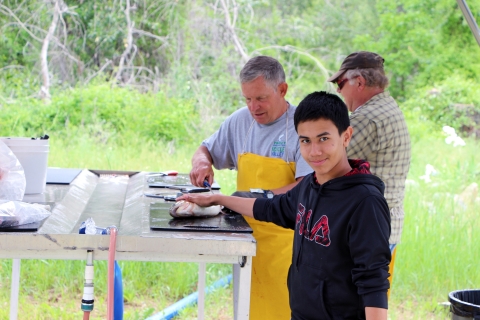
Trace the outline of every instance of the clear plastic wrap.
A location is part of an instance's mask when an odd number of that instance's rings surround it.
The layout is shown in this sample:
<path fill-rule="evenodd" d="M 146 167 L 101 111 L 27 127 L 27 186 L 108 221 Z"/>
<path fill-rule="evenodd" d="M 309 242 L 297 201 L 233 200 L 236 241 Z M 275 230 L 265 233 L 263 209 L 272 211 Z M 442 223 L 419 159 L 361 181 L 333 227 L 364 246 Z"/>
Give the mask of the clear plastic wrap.
<path fill-rule="evenodd" d="M 48 217 L 51 214 L 49 205 L 33 204 L 17 201 L 4 200 L 0 200 L 0 227 L 2 228 L 22 225 L 41 221 Z"/>
<path fill-rule="evenodd" d="M 26 186 L 26 181 L 23 167 L 8 146 L 0 139 L 0 199 L 7 200 L 15 200 L 19 201 L 23 199 Z"/>

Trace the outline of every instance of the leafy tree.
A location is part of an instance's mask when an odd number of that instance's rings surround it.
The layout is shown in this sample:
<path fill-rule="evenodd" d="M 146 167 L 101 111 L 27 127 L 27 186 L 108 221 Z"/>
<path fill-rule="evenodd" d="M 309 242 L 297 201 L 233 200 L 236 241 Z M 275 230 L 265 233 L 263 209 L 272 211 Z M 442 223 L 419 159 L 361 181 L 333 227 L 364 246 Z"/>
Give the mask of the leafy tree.
<path fill-rule="evenodd" d="M 365 45 L 371 50 L 381 53 L 386 60 L 386 68 L 391 74 L 391 85 L 390 89 L 393 95 L 403 100 L 412 89 L 445 79 L 458 72 L 464 73 L 468 77 L 473 77 L 480 72 L 480 63 L 477 55 L 471 53 L 479 52 L 474 38 L 456 2 L 448 0 L 402 0 L 400 1 L 382 1 L 377 3 L 377 9 L 380 15 L 380 24 L 376 35 L 361 35 L 354 40 L 357 45 Z M 479 19 L 480 3 L 472 2 L 470 7 Z"/>

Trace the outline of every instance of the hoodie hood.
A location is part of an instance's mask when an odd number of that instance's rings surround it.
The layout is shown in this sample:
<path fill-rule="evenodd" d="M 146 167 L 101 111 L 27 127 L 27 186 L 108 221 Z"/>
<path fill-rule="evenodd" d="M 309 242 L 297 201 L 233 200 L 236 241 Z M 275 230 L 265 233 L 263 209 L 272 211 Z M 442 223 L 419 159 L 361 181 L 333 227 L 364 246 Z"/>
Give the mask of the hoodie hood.
<path fill-rule="evenodd" d="M 360 184 L 373 186 L 379 190 L 383 196 L 385 189 L 385 185 L 383 181 L 375 175 L 371 174 L 370 169 L 370 165 L 367 161 L 359 159 L 348 159 L 349 163 L 352 168 L 353 169 L 342 177 L 335 178 L 326 182 L 322 185 L 318 184 L 315 174 L 314 172 L 311 176 L 311 180 L 310 184 L 312 188 L 320 191 L 327 192 L 327 190 L 336 190 L 336 191 L 349 188 Z"/>

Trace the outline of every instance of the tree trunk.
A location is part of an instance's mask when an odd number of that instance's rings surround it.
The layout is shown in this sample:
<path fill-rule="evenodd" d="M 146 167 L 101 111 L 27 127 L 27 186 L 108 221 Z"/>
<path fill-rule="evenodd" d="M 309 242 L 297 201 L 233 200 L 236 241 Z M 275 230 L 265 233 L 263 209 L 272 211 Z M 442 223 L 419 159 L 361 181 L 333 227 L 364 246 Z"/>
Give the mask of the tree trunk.
<path fill-rule="evenodd" d="M 61 13 L 62 13 L 60 0 L 56 0 L 54 4 L 53 14 L 53 18 L 47 33 L 43 41 L 40 56 L 41 64 L 42 84 L 40 92 L 40 97 L 43 99 L 50 99 L 50 95 L 49 91 L 50 87 L 50 77 L 48 67 L 48 48 L 51 40 L 54 35 Z"/>

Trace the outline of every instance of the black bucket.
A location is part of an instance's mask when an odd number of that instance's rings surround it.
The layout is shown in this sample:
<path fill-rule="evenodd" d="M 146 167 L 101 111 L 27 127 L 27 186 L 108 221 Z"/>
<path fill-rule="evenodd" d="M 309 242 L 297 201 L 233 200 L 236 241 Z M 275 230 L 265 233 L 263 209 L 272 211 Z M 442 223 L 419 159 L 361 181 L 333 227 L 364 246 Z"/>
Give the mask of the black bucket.
<path fill-rule="evenodd" d="M 480 320 L 480 290 L 461 290 L 457 291 L 449 292 L 450 309 L 452 316 L 452 320 L 465 320 L 469 319 Z"/>

